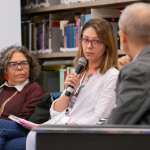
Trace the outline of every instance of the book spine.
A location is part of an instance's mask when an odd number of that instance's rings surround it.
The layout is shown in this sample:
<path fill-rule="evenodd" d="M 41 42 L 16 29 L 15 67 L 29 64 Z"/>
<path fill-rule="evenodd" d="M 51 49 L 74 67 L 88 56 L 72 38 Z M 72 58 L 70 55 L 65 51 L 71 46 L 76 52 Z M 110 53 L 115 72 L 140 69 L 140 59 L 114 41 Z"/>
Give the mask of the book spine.
<path fill-rule="evenodd" d="M 63 48 L 63 39 L 62 30 L 60 30 L 60 47 Z"/>
<path fill-rule="evenodd" d="M 69 48 L 71 48 L 71 25 L 69 25 L 69 37 L 70 41 L 69 44 Z"/>
<path fill-rule="evenodd" d="M 43 26 L 41 22 L 40 24 L 40 50 L 44 49 L 43 48 Z"/>
<path fill-rule="evenodd" d="M 78 29 L 76 29 L 76 47 L 78 47 Z"/>
<path fill-rule="evenodd" d="M 38 23 L 36 23 L 36 36 L 37 42 L 36 40 L 37 50 L 40 50 L 40 31 L 39 27 L 40 29 L 40 24 Z"/>
<path fill-rule="evenodd" d="M 91 19 L 91 14 L 85 14 L 85 23 Z"/>
<path fill-rule="evenodd" d="M 67 24 L 64 24 L 64 39 L 63 37 L 64 41 L 63 40 L 64 44 L 63 43 L 65 49 L 66 47 L 67 49 L 67 36 L 66 32 L 67 34 L 66 28 Z"/>
<path fill-rule="evenodd" d="M 78 47 L 79 40 L 78 39 L 78 32 L 79 24 L 78 26 L 79 22 L 79 19 L 81 18 L 76 18 L 76 47 Z"/>
<path fill-rule="evenodd" d="M 34 42 L 35 38 L 34 36 L 35 34 L 35 29 L 34 25 L 36 24 L 32 23 L 31 28 L 32 33 L 31 38 L 31 51 L 35 50 L 35 40 Z"/>
<path fill-rule="evenodd" d="M 45 23 L 43 23 L 43 38 L 42 47 L 43 51 L 45 48 L 44 44 L 45 46 Z"/>
<path fill-rule="evenodd" d="M 63 92 L 65 88 L 64 88 L 65 74 L 66 69 L 60 69 L 59 74 L 60 72 L 60 79 L 59 77 L 60 81 L 60 92 Z"/>
<path fill-rule="evenodd" d="M 26 26 L 26 46 L 28 50 L 29 48 L 29 23 L 27 23 Z"/>
<path fill-rule="evenodd" d="M 60 48 L 63 48 L 63 21 L 60 21 Z"/>
<path fill-rule="evenodd" d="M 58 21 L 53 21 L 52 24 L 52 51 L 55 52 L 60 52 L 60 22 Z"/>
<path fill-rule="evenodd" d="M 81 31 L 85 22 L 85 15 L 83 13 L 81 16 L 80 14 L 80 19 L 81 23 L 80 21 L 81 27 Z"/>
<path fill-rule="evenodd" d="M 76 27 L 74 25 L 74 48 L 76 48 Z"/>
<path fill-rule="evenodd" d="M 79 46 L 79 41 L 81 29 L 80 23 L 80 19 L 78 19 L 78 44 Z"/>
<path fill-rule="evenodd" d="M 45 49 L 49 49 L 49 21 L 47 20 L 45 24 Z"/>
<path fill-rule="evenodd" d="M 71 25 L 71 48 L 74 48 L 74 25 Z"/>
<path fill-rule="evenodd" d="M 45 7 L 45 5 L 44 0 L 41 0 L 40 7 Z"/>
<path fill-rule="evenodd" d="M 70 48 L 70 39 L 69 35 L 70 31 L 70 26 L 68 25 L 67 24 L 66 29 L 67 41 L 67 48 Z"/>
<path fill-rule="evenodd" d="M 34 24 L 35 30 L 34 34 L 35 38 L 35 42 L 34 40 L 35 44 L 35 53 L 36 55 L 37 45 L 37 30 L 36 23 Z"/>

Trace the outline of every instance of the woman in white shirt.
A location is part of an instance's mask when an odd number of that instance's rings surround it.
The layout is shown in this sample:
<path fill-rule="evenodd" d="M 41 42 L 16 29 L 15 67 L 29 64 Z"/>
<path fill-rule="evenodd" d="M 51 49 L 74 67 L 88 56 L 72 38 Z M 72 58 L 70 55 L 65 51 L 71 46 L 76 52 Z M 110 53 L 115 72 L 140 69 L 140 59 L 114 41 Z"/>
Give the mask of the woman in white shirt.
<path fill-rule="evenodd" d="M 74 61 L 74 67 L 76 68 L 78 61 L 79 57 L 84 57 L 87 59 L 87 63 L 84 67 L 83 71 L 79 77 L 75 72 L 71 73 L 66 79 L 64 84 L 66 89 L 70 85 L 74 87 L 74 92 L 73 96 L 75 96 L 75 100 L 71 97 L 67 97 L 65 94 L 65 90 L 62 94 L 60 98 L 55 101 L 51 107 L 50 111 L 52 119 L 46 122 L 45 124 L 61 124 L 88 125 L 96 124 L 100 119 L 108 117 L 109 114 L 115 104 L 115 88 L 118 75 L 119 71 L 117 70 L 118 68 L 117 62 L 118 58 L 117 48 L 115 39 L 113 29 L 110 23 L 104 19 L 100 18 L 96 19 L 92 19 L 87 22 L 83 27 L 81 33 L 79 48 L 77 55 Z M 27 141 L 27 150 L 35 150 L 35 145 L 36 133 L 32 131 L 28 134 Z"/>

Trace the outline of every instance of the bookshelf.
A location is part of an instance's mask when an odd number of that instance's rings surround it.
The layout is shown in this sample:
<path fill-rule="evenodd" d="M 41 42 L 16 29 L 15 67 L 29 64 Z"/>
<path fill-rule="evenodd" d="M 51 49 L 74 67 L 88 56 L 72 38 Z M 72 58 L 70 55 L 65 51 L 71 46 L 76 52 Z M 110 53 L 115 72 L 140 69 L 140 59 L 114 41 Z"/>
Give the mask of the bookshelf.
<path fill-rule="evenodd" d="M 98 0 L 96 1 L 88 2 L 72 4 L 64 5 L 56 5 L 47 7 L 43 7 L 31 9 L 23 10 L 21 11 L 21 15 L 23 18 L 27 18 L 32 20 L 32 21 L 36 23 L 37 19 L 40 20 L 42 20 L 42 16 L 47 16 L 52 19 L 57 18 L 58 20 L 62 19 L 63 20 L 72 20 L 68 17 L 71 15 L 87 14 L 91 14 L 91 9 L 96 8 L 119 9 L 117 10 L 122 9 L 126 6 L 132 3 L 137 2 L 146 2 L 143 0 Z M 49 63 L 53 63 L 56 61 L 62 61 L 61 65 L 65 65 L 68 67 L 65 63 L 66 60 L 69 61 L 73 60 L 77 53 L 78 52 L 58 52 L 58 47 L 55 52 L 50 53 L 34 54 L 40 61 L 40 64 L 45 67 L 43 64 Z M 125 54 L 123 50 L 121 49 L 119 50 L 118 51 L 118 55 L 120 56 Z M 45 83 L 44 81 L 44 77 L 40 76 L 41 81 L 39 82 Z M 60 86 L 65 82 L 63 82 L 60 81 Z M 70 63 L 69 65 L 71 66 L 72 64 Z M 72 15 L 71 18 L 74 18 Z M 48 85 L 50 85 L 53 83 L 51 82 L 52 83 Z"/>
<path fill-rule="evenodd" d="M 94 1 L 90 2 L 80 3 L 64 5 L 57 5 L 53 6 L 45 7 L 38 8 L 25 10 L 21 11 L 21 14 L 22 16 L 31 15 L 29 16 L 33 15 L 37 15 L 47 13 L 55 13 L 68 11 L 73 10 L 79 10 L 85 8 L 83 9 L 90 8 L 102 8 L 106 7 L 110 8 L 114 7 L 112 8 L 116 8 L 125 7 L 123 6 L 128 5 L 135 2 L 142 2 L 142 1 L 144 2 L 145 0 L 97 0 L 99 1 Z"/>
<path fill-rule="evenodd" d="M 135 2 L 145 2 L 145 0 L 100 0 L 96 1 L 88 2 L 72 4 L 64 5 L 56 5 L 47 7 L 43 7 L 31 9 L 23 10 L 21 11 L 21 15 L 22 17 L 26 16 L 27 17 L 31 17 L 43 15 L 47 15 L 51 13 L 51 14 L 62 13 L 66 13 L 68 14 L 74 12 L 90 12 L 89 10 L 92 8 L 106 8 L 115 9 L 113 8 L 121 9 L 125 7 L 125 6 Z M 36 54 L 36 57 L 40 59 L 49 58 L 61 58 L 74 57 L 76 56 L 76 52 L 64 52 L 66 53 L 58 52 L 54 52 L 56 53 L 44 54 Z M 118 55 L 123 55 L 125 54 L 123 50 L 118 50 Z"/>

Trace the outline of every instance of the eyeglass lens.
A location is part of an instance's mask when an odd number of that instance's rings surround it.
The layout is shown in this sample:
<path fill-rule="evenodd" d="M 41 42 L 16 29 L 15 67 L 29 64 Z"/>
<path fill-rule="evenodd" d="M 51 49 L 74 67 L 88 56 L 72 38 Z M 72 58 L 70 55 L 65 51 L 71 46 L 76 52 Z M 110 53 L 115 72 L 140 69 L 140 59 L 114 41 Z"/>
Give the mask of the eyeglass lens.
<path fill-rule="evenodd" d="M 11 69 L 17 69 L 19 64 L 21 67 L 21 68 L 25 69 L 26 67 L 27 69 L 27 67 L 29 63 L 28 61 L 23 61 L 19 63 L 15 62 L 9 62 L 9 65 Z"/>
<path fill-rule="evenodd" d="M 99 47 L 102 42 L 99 40 L 89 40 L 85 38 L 81 39 L 82 41 L 82 45 L 88 45 L 89 43 L 90 42 L 92 43 L 90 44 L 94 47 Z"/>

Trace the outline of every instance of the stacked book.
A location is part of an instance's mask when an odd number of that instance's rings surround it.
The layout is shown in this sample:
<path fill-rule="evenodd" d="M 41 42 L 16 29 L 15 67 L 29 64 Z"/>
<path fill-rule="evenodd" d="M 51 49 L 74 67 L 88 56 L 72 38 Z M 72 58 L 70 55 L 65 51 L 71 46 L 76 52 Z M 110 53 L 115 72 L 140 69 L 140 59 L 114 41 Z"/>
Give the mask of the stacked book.
<path fill-rule="evenodd" d="M 52 15 L 50 14 L 48 18 L 43 19 L 38 22 L 34 23 L 30 22 L 22 22 L 21 26 L 22 32 L 22 45 L 27 47 L 31 53 L 35 54 L 42 53 L 61 52 L 69 52 L 78 51 L 78 47 L 79 43 L 80 32 L 85 22 L 86 22 L 91 19 L 91 14 L 84 14 L 74 17 L 76 18 L 74 21 L 57 19 L 53 19 Z"/>
<path fill-rule="evenodd" d="M 29 9 L 42 7 L 46 7 L 55 5 L 59 5 L 60 4 L 60 0 L 21 0 L 21 9 Z"/>
<path fill-rule="evenodd" d="M 76 16 L 76 20 L 72 22 L 68 20 L 64 20 L 60 21 L 60 52 L 69 52 L 78 51 L 79 43 L 80 33 L 82 29 L 82 28 L 85 23 L 86 22 L 91 19 L 91 14 L 81 14 L 83 15 Z"/>
<path fill-rule="evenodd" d="M 60 4 L 63 5 L 76 3 L 80 3 L 93 1 L 95 0 L 60 0 Z"/>

